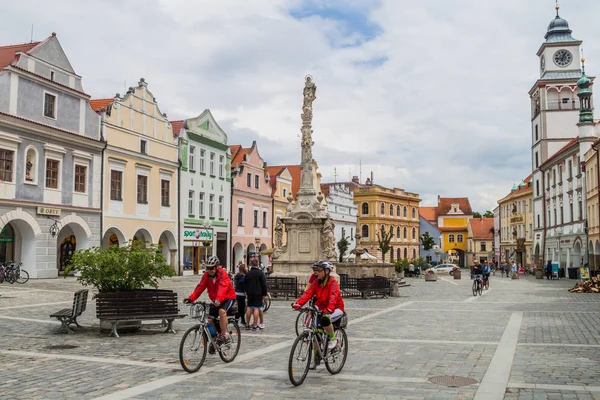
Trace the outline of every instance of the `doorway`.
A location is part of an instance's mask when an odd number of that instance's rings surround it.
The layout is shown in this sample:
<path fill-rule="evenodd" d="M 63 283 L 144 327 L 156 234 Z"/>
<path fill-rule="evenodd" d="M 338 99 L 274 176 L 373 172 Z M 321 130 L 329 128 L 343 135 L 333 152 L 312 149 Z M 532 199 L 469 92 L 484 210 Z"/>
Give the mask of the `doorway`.
<path fill-rule="evenodd" d="M 59 250 L 59 271 L 64 271 L 69 263 L 73 254 L 76 249 L 76 238 L 74 235 L 70 235 L 62 240 Z"/>

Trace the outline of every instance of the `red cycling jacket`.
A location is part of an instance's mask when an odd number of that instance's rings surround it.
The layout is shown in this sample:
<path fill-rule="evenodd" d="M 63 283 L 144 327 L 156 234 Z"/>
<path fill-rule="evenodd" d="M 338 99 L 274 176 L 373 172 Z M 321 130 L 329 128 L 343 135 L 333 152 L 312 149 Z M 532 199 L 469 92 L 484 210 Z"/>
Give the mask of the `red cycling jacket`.
<path fill-rule="evenodd" d="M 316 298 L 315 305 L 319 310 L 330 313 L 337 309 L 344 311 L 344 303 L 342 299 L 338 283 L 336 279 L 330 276 L 324 284 L 322 284 L 315 280 L 306 292 L 298 299 L 296 303 L 302 306 L 314 296 Z"/>
<path fill-rule="evenodd" d="M 193 292 L 189 297 L 193 301 L 197 300 L 206 288 L 210 299 L 212 302 L 218 301 L 222 303 L 227 300 L 236 300 L 236 294 L 232 283 L 226 271 L 221 267 L 217 267 L 217 272 L 214 278 L 211 278 L 207 272 L 204 273 L 202 279 Z"/>

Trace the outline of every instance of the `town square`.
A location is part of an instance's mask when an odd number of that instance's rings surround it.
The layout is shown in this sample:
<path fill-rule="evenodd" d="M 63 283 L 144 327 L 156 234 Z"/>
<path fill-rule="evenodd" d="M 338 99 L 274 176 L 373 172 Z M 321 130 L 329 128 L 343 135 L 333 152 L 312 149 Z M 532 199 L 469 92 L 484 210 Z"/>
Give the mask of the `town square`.
<path fill-rule="evenodd" d="M 600 9 L 594 1 L 514 0 L 469 3 L 341 0 L 207 1 L 157 0 L 66 2 L 58 7 L 34 0 L 7 5 L 0 43 L 0 332 L 0 399 L 256 398 L 563 399 L 600 399 L 600 128 L 594 113 L 594 83 L 600 51 L 595 17 Z"/>

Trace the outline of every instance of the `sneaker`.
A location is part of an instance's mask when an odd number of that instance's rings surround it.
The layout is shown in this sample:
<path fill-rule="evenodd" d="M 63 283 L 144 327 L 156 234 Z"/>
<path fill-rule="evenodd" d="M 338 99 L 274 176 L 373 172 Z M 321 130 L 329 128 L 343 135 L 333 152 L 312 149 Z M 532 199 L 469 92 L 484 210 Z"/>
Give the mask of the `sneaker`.
<path fill-rule="evenodd" d="M 251 328 L 253 332 L 257 330 L 259 328 L 254 326 Z"/>
<path fill-rule="evenodd" d="M 335 338 L 330 338 L 328 344 L 328 350 L 331 351 L 335 349 L 338 345 L 338 339 L 334 337 Z"/>
<path fill-rule="evenodd" d="M 257 326 L 257 330 L 264 330 L 264 325 L 260 324 Z"/>
<path fill-rule="evenodd" d="M 217 339 L 217 343 L 220 345 L 226 344 L 228 341 L 227 337 L 224 335 L 218 335 Z"/>
<path fill-rule="evenodd" d="M 248 330 L 252 330 L 252 326 L 250 325 L 245 325 L 245 329 Z"/>

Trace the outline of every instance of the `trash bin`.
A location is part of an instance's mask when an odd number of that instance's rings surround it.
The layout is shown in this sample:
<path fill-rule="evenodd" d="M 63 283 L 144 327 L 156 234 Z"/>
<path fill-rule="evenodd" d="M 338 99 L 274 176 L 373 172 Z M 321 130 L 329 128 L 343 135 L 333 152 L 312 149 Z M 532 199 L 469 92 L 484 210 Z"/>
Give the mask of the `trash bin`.
<path fill-rule="evenodd" d="M 578 279 L 578 268 L 568 268 L 568 278 L 571 279 Z"/>
<path fill-rule="evenodd" d="M 558 272 L 559 278 L 564 278 L 565 276 L 565 268 L 561 267 L 559 269 L 559 274 Z"/>

